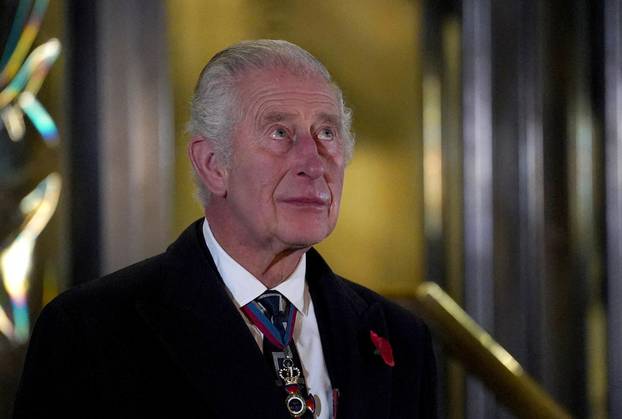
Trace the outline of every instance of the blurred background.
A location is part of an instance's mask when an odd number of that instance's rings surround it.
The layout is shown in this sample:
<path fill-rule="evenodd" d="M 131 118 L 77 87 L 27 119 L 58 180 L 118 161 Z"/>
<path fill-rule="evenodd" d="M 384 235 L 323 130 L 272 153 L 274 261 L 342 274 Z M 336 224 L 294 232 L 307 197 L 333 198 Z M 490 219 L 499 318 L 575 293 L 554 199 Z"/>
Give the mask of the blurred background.
<path fill-rule="evenodd" d="M 42 306 L 63 290 L 160 252 L 202 212 L 194 196 L 184 132 L 191 93 L 200 70 L 214 53 L 240 39 L 281 38 L 297 43 L 318 57 L 332 73 L 354 111 L 355 156 L 347 171 L 340 222 L 332 236 L 318 247 L 337 272 L 408 306 L 413 302 L 416 288 L 423 280 L 435 281 L 524 366 L 525 370 L 577 418 L 622 418 L 622 5 L 619 0 L 519 1 L 463 0 L 346 0 L 336 1 L 212 0 L 113 0 L 98 2 L 75 0 L 0 0 L 0 235 L 0 418 L 8 417 L 30 331 Z M 438 344 L 441 418 L 509 418 L 514 416 L 475 378 Z"/>

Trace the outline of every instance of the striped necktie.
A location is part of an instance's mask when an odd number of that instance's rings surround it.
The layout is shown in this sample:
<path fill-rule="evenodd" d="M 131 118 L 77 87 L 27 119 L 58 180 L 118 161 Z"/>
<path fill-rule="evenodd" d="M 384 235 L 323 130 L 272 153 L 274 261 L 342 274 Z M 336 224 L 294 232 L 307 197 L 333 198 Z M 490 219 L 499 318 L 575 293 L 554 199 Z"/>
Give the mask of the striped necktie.
<path fill-rule="evenodd" d="M 275 374 L 275 381 L 277 385 L 285 390 L 285 405 L 291 416 L 298 418 L 312 418 L 315 410 L 315 399 L 309 395 L 305 383 L 300 360 L 293 338 L 293 334 L 297 313 L 296 309 L 289 300 L 277 291 L 268 290 L 241 309 L 249 319 L 264 335 L 263 344 L 263 352 L 266 360 Z"/>

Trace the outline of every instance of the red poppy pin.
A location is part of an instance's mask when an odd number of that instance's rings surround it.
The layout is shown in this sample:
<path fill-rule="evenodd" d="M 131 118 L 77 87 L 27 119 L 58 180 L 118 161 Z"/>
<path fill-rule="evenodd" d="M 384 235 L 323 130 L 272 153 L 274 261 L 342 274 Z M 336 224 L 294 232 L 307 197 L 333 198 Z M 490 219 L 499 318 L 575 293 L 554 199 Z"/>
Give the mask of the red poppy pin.
<path fill-rule="evenodd" d="M 392 347 L 388 340 L 380 336 L 372 330 L 370 330 L 370 337 L 372 342 L 376 349 L 373 353 L 380 355 L 385 363 L 386 364 L 391 367 L 395 367 L 395 362 L 393 356 L 393 352 Z"/>

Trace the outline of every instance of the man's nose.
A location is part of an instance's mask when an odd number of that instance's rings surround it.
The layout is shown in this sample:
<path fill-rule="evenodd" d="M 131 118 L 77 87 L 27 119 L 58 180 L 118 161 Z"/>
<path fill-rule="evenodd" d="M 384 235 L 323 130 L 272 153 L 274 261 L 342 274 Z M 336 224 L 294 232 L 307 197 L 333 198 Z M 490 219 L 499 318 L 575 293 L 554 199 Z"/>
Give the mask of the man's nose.
<path fill-rule="evenodd" d="M 325 162 L 320 154 L 316 140 L 309 133 L 304 135 L 299 135 L 294 145 L 294 150 L 296 158 L 296 174 L 300 176 L 307 176 L 313 179 L 317 178 L 323 175 L 325 171 Z"/>

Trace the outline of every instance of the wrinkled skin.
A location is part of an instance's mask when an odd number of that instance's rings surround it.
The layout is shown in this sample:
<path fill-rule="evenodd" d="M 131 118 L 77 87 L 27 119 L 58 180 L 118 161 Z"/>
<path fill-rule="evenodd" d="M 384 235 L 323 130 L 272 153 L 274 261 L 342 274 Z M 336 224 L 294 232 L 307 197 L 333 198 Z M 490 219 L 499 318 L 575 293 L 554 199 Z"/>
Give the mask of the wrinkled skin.
<path fill-rule="evenodd" d="M 209 159 L 209 150 L 201 150 L 199 158 L 193 158 L 193 146 L 210 149 L 206 142 L 192 142 L 190 153 L 196 168 L 201 174 L 201 165 L 205 168 L 202 177 L 213 195 L 205 212 L 217 240 L 239 263 L 265 283 L 273 285 L 283 280 L 293 271 L 301 256 L 309 247 L 321 241 L 332 232 L 337 222 L 345 167 L 344 140 L 340 135 L 339 106 L 333 90 L 322 78 L 296 76 L 285 70 L 274 69 L 259 71 L 246 75 L 239 85 L 241 102 L 242 118 L 233 133 L 233 155 L 229 165 L 225 165 L 213 156 Z"/>

